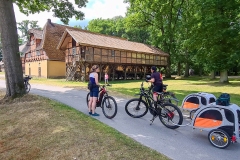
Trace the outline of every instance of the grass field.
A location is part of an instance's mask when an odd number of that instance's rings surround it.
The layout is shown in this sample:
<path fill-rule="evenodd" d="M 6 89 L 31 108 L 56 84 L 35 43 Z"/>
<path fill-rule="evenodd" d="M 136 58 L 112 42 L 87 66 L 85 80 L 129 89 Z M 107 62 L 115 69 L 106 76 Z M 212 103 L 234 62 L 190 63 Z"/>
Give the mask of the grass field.
<path fill-rule="evenodd" d="M 17 98 L 13 100 L 0 100 L 0 160 L 33 160 L 37 159 L 44 160 L 109 160 L 131 160 L 167 160 L 168 158 L 149 148 L 144 146 L 110 127 L 76 110 L 62 104 L 41 97 L 28 94 L 20 98 Z M 0 90 L 0 99 L 3 99 L 4 92 Z"/>
<path fill-rule="evenodd" d="M 2 99 L 4 95 L 4 91 L 0 91 L 0 120 L 0 159 L 8 160 L 17 159 L 31 160 L 34 159 L 51 159 L 55 160 L 62 159 L 72 159 L 76 160 L 87 159 L 132 159 L 151 160 L 159 159 L 166 160 L 168 158 L 161 154 L 144 146 L 100 122 L 78 111 L 62 104 L 38 96 L 34 96 L 29 94 L 13 100 L 6 100 Z M 185 96 L 191 93 L 200 92 L 208 92 L 213 94 L 217 97 L 222 93 L 229 93 L 231 96 L 231 102 L 240 105 L 240 79 L 230 79 L 230 84 L 224 84 L 218 83 L 218 79 L 214 80 L 210 80 L 202 77 L 193 77 L 185 79 L 164 79 L 164 84 L 168 84 L 168 91 L 173 91 L 181 102 Z M 113 85 L 107 88 L 113 96 L 125 96 L 130 98 L 139 92 L 139 88 L 142 81 L 138 80 L 129 80 L 125 81 L 109 81 Z M 70 87 L 86 89 L 87 83 L 79 82 L 66 82 L 65 79 L 44 79 L 34 78 L 30 81 L 31 85 L 35 83 L 40 84 L 53 85 L 65 87 Z M 150 84 L 144 83 L 146 88 Z"/>
<path fill-rule="evenodd" d="M 177 98 L 182 102 L 183 98 L 189 94 L 191 93 L 202 92 L 206 92 L 214 94 L 217 98 L 221 93 L 229 93 L 231 97 L 231 103 L 235 103 L 239 105 L 240 105 L 240 78 L 229 78 L 229 83 L 227 84 L 218 83 L 219 79 L 211 80 L 205 77 L 189 77 L 191 78 L 169 79 L 164 79 L 164 84 L 168 84 L 167 90 L 170 91 L 174 92 Z M 124 96 L 131 97 L 135 94 L 139 92 L 139 90 L 142 80 L 118 80 L 116 81 L 110 81 L 111 87 L 108 87 L 108 90 L 113 91 L 117 94 Z M 69 87 L 82 88 L 86 89 L 87 83 L 79 82 L 64 81 L 66 80 L 64 79 L 42 79 L 34 78 L 29 82 L 32 83 L 45 84 L 61 86 L 65 87 Z M 149 84 L 145 82 L 144 85 L 146 87 L 151 84 Z"/>

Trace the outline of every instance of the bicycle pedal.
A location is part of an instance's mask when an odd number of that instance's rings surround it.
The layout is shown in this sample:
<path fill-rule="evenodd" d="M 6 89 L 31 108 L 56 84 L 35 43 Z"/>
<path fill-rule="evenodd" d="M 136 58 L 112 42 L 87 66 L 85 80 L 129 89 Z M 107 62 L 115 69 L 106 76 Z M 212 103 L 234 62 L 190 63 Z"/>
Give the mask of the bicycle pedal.
<path fill-rule="evenodd" d="M 149 120 L 151 121 L 150 125 L 154 124 L 153 123 L 153 120 Z"/>

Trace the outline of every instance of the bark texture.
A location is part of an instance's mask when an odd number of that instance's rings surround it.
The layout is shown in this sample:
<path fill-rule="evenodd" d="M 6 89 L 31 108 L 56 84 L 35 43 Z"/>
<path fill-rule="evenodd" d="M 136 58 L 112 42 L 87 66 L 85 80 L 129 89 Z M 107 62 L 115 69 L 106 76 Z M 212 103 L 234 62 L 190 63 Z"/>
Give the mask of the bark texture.
<path fill-rule="evenodd" d="M 0 0 L 0 31 L 3 50 L 3 60 L 5 69 L 6 87 L 6 96 L 9 97 L 14 97 L 25 93 L 25 89 L 23 81 L 23 77 L 22 66 L 20 59 L 18 40 L 17 28 L 16 23 L 15 14 L 14 12 L 12 0 Z"/>
<path fill-rule="evenodd" d="M 171 64 L 170 55 L 167 59 L 167 63 L 165 77 L 167 78 L 171 78 Z M 168 51 L 167 53 L 169 53 Z"/>
<path fill-rule="evenodd" d="M 215 71 L 211 71 L 210 75 L 210 79 L 215 79 L 216 78 L 215 73 Z"/>
<path fill-rule="evenodd" d="M 220 82 L 223 83 L 228 83 L 229 82 L 228 79 L 228 74 L 226 70 L 225 71 L 221 71 L 220 74 Z"/>

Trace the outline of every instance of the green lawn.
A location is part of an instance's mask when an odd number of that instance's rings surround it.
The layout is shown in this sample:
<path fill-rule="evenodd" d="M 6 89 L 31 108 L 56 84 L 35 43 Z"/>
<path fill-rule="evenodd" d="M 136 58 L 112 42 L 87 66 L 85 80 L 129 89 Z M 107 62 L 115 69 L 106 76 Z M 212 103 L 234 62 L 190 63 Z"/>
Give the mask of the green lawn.
<path fill-rule="evenodd" d="M 230 79 L 230 83 L 228 84 L 223 84 L 218 82 L 218 78 L 217 80 L 210 80 L 205 78 L 195 77 L 194 78 L 180 79 L 164 79 L 164 84 L 168 84 L 167 90 L 170 91 L 174 92 L 176 96 L 180 101 L 181 103 L 185 96 L 186 96 L 191 93 L 204 92 L 212 93 L 213 94 L 217 97 L 222 93 L 229 93 L 231 96 L 231 103 L 235 103 L 239 105 L 240 105 L 240 79 Z M 124 94 L 133 95 L 139 92 L 139 89 L 142 81 L 130 81 L 122 82 L 124 81 L 120 81 L 116 82 L 112 82 L 113 86 L 111 89 L 112 90 L 120 92 Z M 147 87 L 149 84 L 145 82 L 143 85 Z"/>
<path fill-rule="evenodd" d="M 240 78 L 229 78 L 229 82 L 230 83 L 226 84 L 219 83 L 219 79 L 211 80 L 209 78 L 205 77 L 200 77 L 196 76 L 196 77 L 185 78 L 173 79 L 175 78 L 169 79 L 164 79 L 164 84 L 168 84 L 168 88 L 167 86 L 168 91 L 171 91 L 175 93 L 176 97 L 180 100 L 180 105 L 184 97 L 191 93 L 202 92 L 206 92 L 214 94 L 217 98 L 221 93 L 229 93 L 231 97 L 231 103 L 234 103 L 240 105 Z M 114 94 L 119 94 L 123 96 L 126 96 L 131 97 L 135 94 L 139 92 L 140 85 L 143 80 L 117 80 L 115 81 L 110 81 L 111 87 L 108 87 L 108 90 L 114 92 Z M 37 78 L 33 77 L 29 84 L 33 83 L 51 85 L 66 87 L 72 87 L 81 89 L 86 89 L 87 84 L 86 82 L 68 81 L 64 80 L 66 79 L 53 79 Z M 146 87 L 149 85 L 145 81 L 144 86 Z M 105 83 L 102 80 L 101 84 Z"/>
<path fill-rule="evenodd" d="M 107 160 L 105 159 L 118 160 L 168 160 L 169 158 L 143 145 L 103 123 L 68 106 L 39 96 L 29 94 L 13 99 L 3 99 L 5 91 L 0 89 L 0 130 L 0 160 L 72 160 Z"/>
<path fill-rule="evenodd" d="M 213 80 L 211 80 L 205 77 L 189 77 L 191 78 L 169 79 L 164 79 L 164 84 L 168 84 L 167 90 L 170 91 L 174 92 L 177 98 L 182 102 L 183 98 L 189 94 L 191 93 L 202 92 L 206 92 L 214 94 L 217 98 L 221 93 L 229 93 L 231 96 L 231 103 L 234 103 L 240 105 L 240 78 L 230 78 L 228 84 L 225 84 L 219 83 L 219 79 Z M 118 80 L 114 81 L 110 81 L 111 87 L 107 87 L 109 91 L 114 91 L 115 93 L 119 93 L 122 95 L 126 95 L 130 97 L 134 96 L 137 92 L 138 94 L 141 83 L 144 80 Z M 67 87 L 71 87 L 82 88 L 86 89 L 87 83 L 73 81 L 75 82 L 69 81 L 64 80 L 66 79 L 45 79 L 33 78 L 30 82 L 30 83 L 34 83 L 54 85 Z M 144 86 L 148 88 L 148 83 L 144 82 Z M 105 82 L 101 82 L 102 85 Z"/>

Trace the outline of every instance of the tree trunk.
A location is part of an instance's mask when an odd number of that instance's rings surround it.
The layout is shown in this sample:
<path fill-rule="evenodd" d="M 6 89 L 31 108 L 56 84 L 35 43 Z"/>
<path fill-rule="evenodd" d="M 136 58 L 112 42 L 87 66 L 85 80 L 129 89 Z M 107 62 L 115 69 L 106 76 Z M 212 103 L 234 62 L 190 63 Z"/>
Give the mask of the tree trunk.
<path fill-rule="evenodd" d="M 228 75 L 227 70 L 223 70 L 225 71 L 221 71 L 220 74 L 220 82 L 223 83 L 228 83 L 229 82 L 228 79 Z"/>
<path fill-rule="evenodd" d="M 178 71 L 177 75 L 180 76 L 181 76 L 181 64 L 182 63 L 178 62 L 177 73 Z"/>
<path fill-rule="evenodd" d="M 185 70 L 184 77 L 189 77 L 189 63 L 187 62 L 185 66 Z"/>
<path fill-rule="evenodd" d="M 15 14 L 14 12 L 12 0 L 0 0 L 0 28 L 1 38 L 3 50 L 3 60 L 5 69 L 6 85 L 6 97 L 15 97 L 19 95 L 21 95 L 25 93 L 25 89 L 23 79 L 23 75 L 22 66 L 20 58 L 19 48 L 18 41 L 18 37 L 16 23 Z"/>
<path fill-rule="evenodd" d="M 215 79 L 216 78 L 215 75 L 215 71 L 211 71 L 210 75 L 210 79 Z"/>
<path fill-rule="evenodd" d="M 167 78 L 171 78 L 171 64 L 170 55 L 167 59 L 166 73 L 165 76 Z"/>

